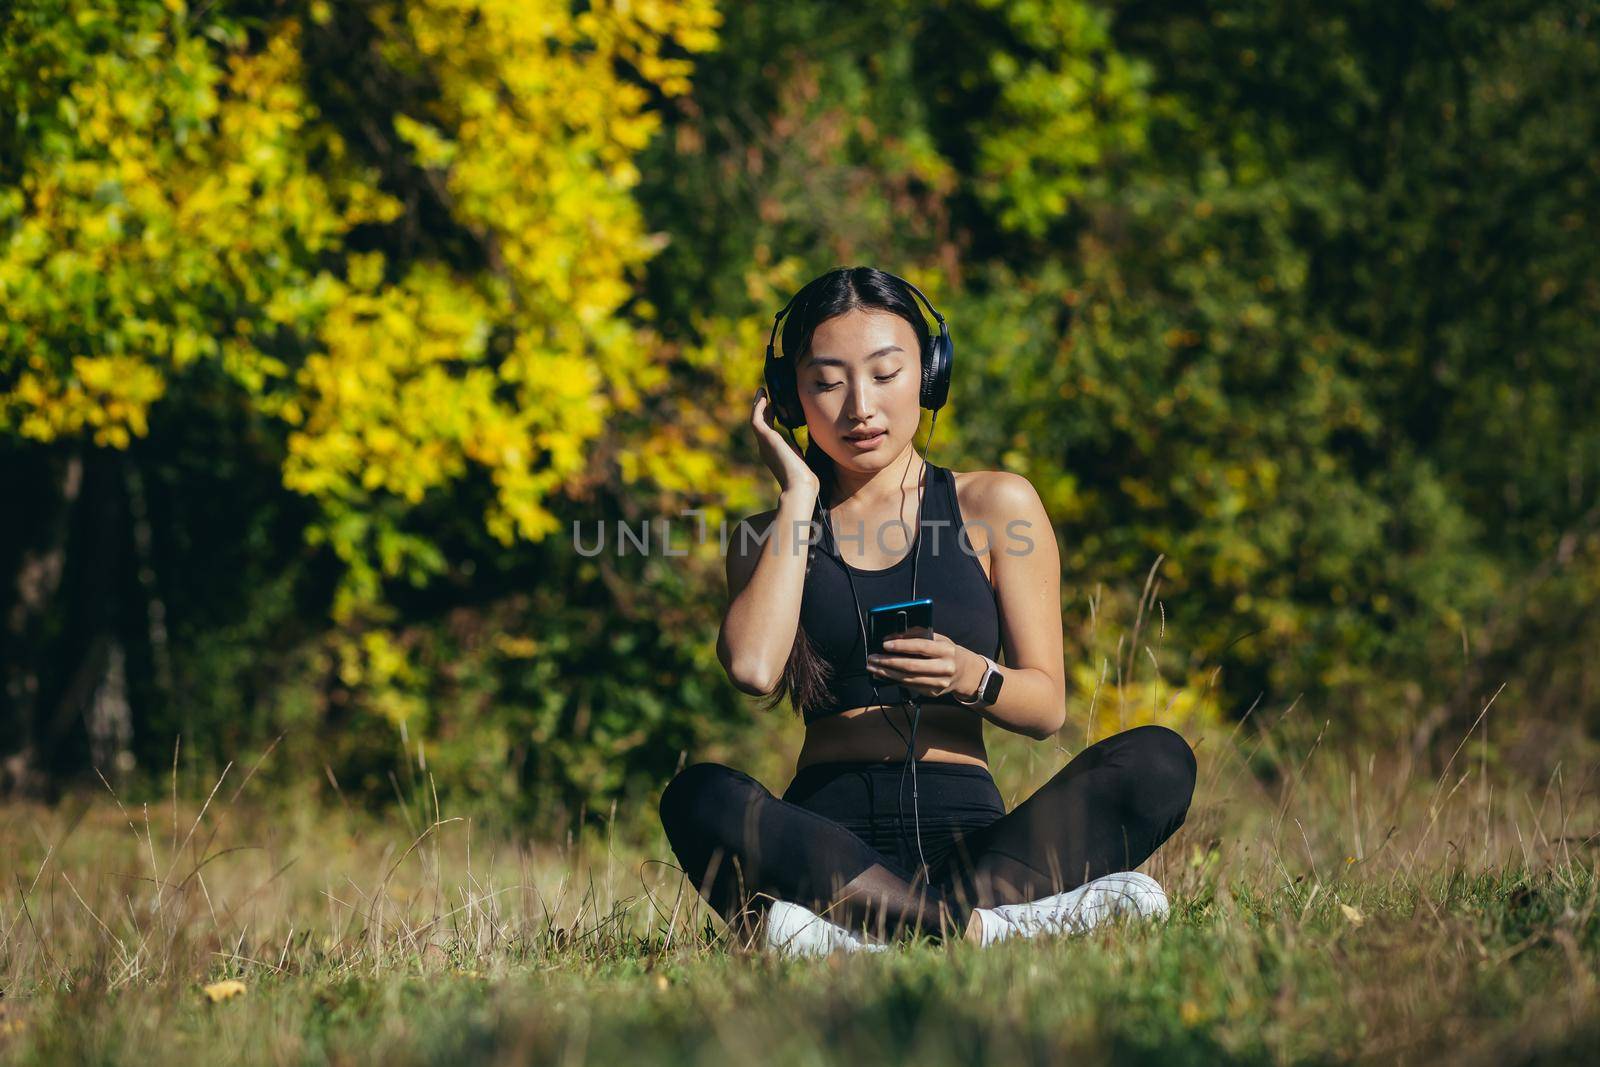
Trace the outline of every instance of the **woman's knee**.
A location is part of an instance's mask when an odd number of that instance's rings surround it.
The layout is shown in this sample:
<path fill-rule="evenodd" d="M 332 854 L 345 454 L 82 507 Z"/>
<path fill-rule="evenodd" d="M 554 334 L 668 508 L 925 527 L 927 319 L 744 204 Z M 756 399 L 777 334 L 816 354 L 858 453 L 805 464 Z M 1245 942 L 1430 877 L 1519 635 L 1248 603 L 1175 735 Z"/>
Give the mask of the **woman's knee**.
<path fill-rule="evenodd" d="M 670 834 L 675 829 L 702 820 L 704 816 L 725 811 L 737 792 L 747 791 L 754 780 L 742 772 L 716 762 L 700 762 L 685 767 L 670 780 L 662 793 L 659 804 L 660 819 Z"/>
<path fill-rule="evenodd" d="M 1182 735 L 1166 726 L 1151 724 L 1128 730 L 1128 743 L 1136 747 L 1137 753 L 1130 765 L 1141 791 L 1164 807 L 1169 807 L 1180 822 L 1188 808 L 1196 785 L 1197 763 L 1193 749 Z"/>

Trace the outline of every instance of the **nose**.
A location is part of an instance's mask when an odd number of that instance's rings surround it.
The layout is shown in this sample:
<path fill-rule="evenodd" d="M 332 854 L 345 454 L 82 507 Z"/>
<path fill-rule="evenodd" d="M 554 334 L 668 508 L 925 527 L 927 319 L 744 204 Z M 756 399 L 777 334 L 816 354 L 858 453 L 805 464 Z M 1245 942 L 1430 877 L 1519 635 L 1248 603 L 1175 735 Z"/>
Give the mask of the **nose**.
<path fill-rule="evenodd" d="M 857 383 L 851 387 L 845 408 L 846 415 L 855 422 L 867 422 L 875 415 L 875 406 L 873 401 L 871 388 L 867 384 Z"/>

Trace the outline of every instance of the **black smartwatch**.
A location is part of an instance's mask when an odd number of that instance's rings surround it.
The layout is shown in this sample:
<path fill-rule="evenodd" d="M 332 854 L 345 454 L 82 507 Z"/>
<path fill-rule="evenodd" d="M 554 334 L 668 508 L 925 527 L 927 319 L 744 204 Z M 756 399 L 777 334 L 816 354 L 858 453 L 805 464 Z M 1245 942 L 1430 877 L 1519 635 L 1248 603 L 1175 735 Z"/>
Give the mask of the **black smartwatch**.
<path fill-rule="evenodd" d="M 998 698 L 1003 683 L 1004 677 L 994 662 L 986 656 L 982 656 L 985 662 L 985 671 L 979 682 L 975 696 L 969 700 L 952 693 L 952 699 L 962 706 L 976 708 L 986 707 L 994 704 Z"/>

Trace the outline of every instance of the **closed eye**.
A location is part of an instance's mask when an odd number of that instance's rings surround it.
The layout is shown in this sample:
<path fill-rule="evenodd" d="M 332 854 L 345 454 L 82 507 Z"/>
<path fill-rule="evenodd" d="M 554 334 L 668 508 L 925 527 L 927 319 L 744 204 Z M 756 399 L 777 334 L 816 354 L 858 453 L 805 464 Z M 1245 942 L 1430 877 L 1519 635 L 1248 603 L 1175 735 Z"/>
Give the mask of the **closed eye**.
<path fill-rule="evenodd" d="M 839 382 L 823 382 L 817 384 L 817 391 L 824 392 L 829 391 L 845 383 Z M 898 370 L 890 374 L 875 376 L 876 380 L 884 382 L 891 381 L 897 378 L 900 372 Z"/>

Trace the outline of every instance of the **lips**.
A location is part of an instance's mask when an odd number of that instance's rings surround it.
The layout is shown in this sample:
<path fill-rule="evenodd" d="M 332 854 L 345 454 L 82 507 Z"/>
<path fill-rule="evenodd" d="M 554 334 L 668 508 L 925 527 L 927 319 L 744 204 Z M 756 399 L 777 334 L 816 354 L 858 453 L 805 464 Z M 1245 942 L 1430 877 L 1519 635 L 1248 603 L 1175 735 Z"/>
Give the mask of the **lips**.
<path fill-rule="evenodd" d="M 887 431 L 881 430 L 868 433 L 854 433 L 846 435 L 846 439 L 858 442 L 867 441 L 874 439 L 883 435 Z"/>

